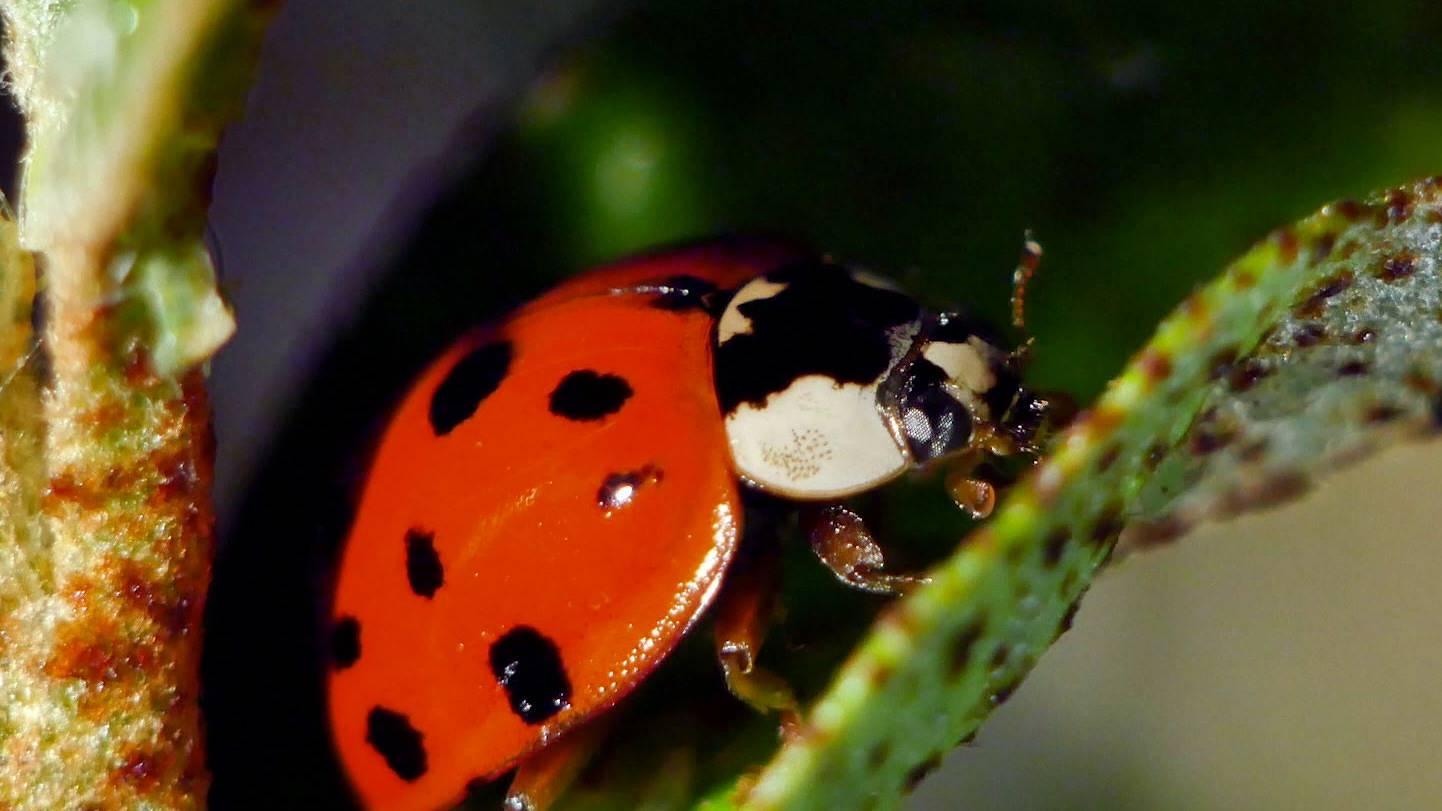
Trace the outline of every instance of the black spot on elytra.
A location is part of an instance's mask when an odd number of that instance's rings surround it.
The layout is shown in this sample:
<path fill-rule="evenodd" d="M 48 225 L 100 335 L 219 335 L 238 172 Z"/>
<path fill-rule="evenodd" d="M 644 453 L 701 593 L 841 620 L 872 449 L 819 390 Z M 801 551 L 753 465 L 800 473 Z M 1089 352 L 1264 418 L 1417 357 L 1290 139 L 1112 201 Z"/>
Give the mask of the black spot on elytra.
<path fill-rule="evenodd" d="M 332 629 L 331 640 L 331 655 L 333 664 L 337 670 L 345 669 L 355 664 L 360 656 L 360 626 L 358 620 L 352 616 L 343 616 L 336 621 Z"/>
<path fill-rule="evenodd" d="M 742 303 L 737 310 L 750 321 L 750 332 L 735 335 L 717 348 L 714 360 L 717 392 L 722 411 L 729 413 L 744 402 L 760 407 L 773 394 L 784 390 L 800 377 L 819 374 L 842 384 L 867 384 L 876 381 L 891 365 L 889 330 L 919 317 L 920 309 L 914 300 L 899 292 L 877 288 L 859 282 L 843 267 L 818 261 L 786 266 L 765 276 L 766 280 L 787 286 L 774 296 Z"/>
<path fill-rule="evenodd" d="M 489 657 L 492 673 L 506 693 L 512 710 L 527 724 L 534 725 L 542 723 L 570 705 L 571 686 L 557 647 L 551 640 L 535 629 L 527 626 L 516 626 L 491 645 Z"/>
<path fill-rule="evenodd" d="M 626 380 L 616 375 L 599 373 L 592 370 L 579 370 L 567 374 L 560 382 L 550 395 L 549 408 L 552 414 L 574 421 L 594 421 L 618 412 L 634 392 Z"/>
<path fill-rule="evenodd" d="M 444 583 L 444 569 L 434 544 L 434 534 L 420 529 L 412 528 L 405 535 L 407 579 L 412 590 L 416 595 L 431 599 Z"/>
<path fill-rule="evenodd" d="M 497 389 L 509 370 L 513 354 L 511 345 L 506 341 L 484 345 L 473 350 L 454 365 L 433 393 L 429 409 L 429 418 L 436 436 L 444 436 L 473 415 L 481 403 Z"/>
<path fill-rule="evenodd" d="M 393 772 L 404 781 L 414 782 L 427 772 L 427 757 L 422 741 L 423 735 L 413 727 L 405 715 L 380 706 L 374 706 L 368 714 L 366 740 L 384 759 Z"/>

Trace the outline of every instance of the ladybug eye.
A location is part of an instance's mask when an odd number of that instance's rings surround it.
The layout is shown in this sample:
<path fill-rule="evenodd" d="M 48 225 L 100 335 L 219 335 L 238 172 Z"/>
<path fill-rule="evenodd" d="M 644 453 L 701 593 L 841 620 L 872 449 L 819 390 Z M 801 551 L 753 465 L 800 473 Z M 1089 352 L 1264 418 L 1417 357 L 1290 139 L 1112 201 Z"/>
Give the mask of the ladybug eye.
<path fill-rule="evenodd" d="M 922 357 L 909 367 L 903 396 L 900 405 L 900 423 L 909 450 L 916 463 L 922 464 L 964 448 L 970 440 L 972 432 L 972 416 L 966 405 L 957 399 L 944 369 Z"/>

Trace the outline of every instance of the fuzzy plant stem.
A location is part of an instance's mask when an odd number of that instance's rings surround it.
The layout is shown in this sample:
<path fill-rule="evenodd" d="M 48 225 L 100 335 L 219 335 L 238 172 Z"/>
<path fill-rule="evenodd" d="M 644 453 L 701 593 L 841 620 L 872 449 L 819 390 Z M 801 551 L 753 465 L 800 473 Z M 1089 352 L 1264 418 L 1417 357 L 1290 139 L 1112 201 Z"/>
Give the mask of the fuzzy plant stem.
<path fill-rule="evenodd" d="M 25 116 L 27 140 L 20 222 L 0 226 L 0 586 L 0 809 L 203 809 L 207 784 L 199 708 L 200 620 L 212 559 L 213 517 L 209 494 L 213 448 L 203 369 L 233 328 L 201 241 L 211 162 L 221 126 L 240 109 L 267 15 L 254 4 L 218 0 L 5 0 L 7 81 Z M 44 326 L 37 343 L 29 331 L 38 266 Z"/>

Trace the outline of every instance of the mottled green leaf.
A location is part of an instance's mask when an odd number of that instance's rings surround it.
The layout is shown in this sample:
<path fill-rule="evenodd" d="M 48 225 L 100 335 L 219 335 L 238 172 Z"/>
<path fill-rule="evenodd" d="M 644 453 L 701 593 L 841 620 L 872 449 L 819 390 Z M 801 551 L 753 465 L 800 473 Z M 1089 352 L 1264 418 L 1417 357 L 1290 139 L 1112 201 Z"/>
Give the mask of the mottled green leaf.
<path fill-rule="evenodd" d="M 1060 439 L 1053 453 L 1011 493 L 990 523 L 963 540 L 957 552 L 932 572 L 932 583 L 888 607 L 809 712 L 807 734 L 782 748 L 754 781 L 708 799 L 705 808 L 828 809 L 891 807 L 949 749 L 973 735 L 992 710 L 1007 698 L 1061 632 L 1128 519 L 1186 520 L 1280 493 L 1276 483 L 1302 480 L 1385 440 L 1434 426 L 1439 380 L 1438 264 L 1442 225 L 1442 181 L 1430 179 L 1362 203 L 1340 203 L 1270 236 L 1174 312 L 1101 398 Z"/>
<path fill-rule="evenodd" d="M 1424 184 L 1415 189 L 1394 191 L 1374 206 L 1342 204 L 1329 209 L 1336 215 L 1372 223 L 1372 229 L 1342 235 L 1332 246 L 1332 257 L 1255 348 L 1243 357 L 1215 357 L 1211 383 L 1203 390 L 1201 411 L 1181 442 L 1167 450 L 1140 494 L 1137 518 L 1122 537 L 1128 549 L 1171 538 L 1202 520 L 1291 497 L 1329 470 L 1397 439 L 1437 430 L 1442 379 L 1442 233 L 1434 186 Z"/>

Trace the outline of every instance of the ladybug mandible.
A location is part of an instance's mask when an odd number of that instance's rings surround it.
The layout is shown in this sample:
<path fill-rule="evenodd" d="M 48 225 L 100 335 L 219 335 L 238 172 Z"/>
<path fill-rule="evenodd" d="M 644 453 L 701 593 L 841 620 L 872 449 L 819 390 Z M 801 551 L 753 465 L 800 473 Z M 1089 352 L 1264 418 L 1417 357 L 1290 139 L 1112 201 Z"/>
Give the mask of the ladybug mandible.
<path fill-rule="evenodd" d="M 920 466 L 946 464 L 951 494 L 976 516 L 990 511 L 994 489 L 969 473 L 985 455 L 1030 452 L 1047 403 L 1020 386 L 1018 356 L 959 313 L 932 313 L 879 277 L 770 242 L 718 241 L 652 254 L 581 275 L 452 347 L 425 372 L 403 400 L 379 445 L 343 555 L 335 594 L 329 696 L 332 735 L 353 785 L 368 808 L 431 809 L 457 801 L 474 781 L 491 781 L 516 768 L 507 805 L 519 809 L 543 809 L 563 788 L 598 738 L 596 717 L 633 689 L 671 651 L 712 602 L 718 652 L 728 685 L 741 699 L 794 719 L 795 700 L 783 681 L 753 664 L 766 629 L 774 572 L 747 565 L 722 582 L 742 537 L 742 494 L 756 490 L 794 505 L 822 563 L 853 588 L 893 594 L 916 579 L 885 571 L 881 551 L 860 517 L 838 503 Z"/>

